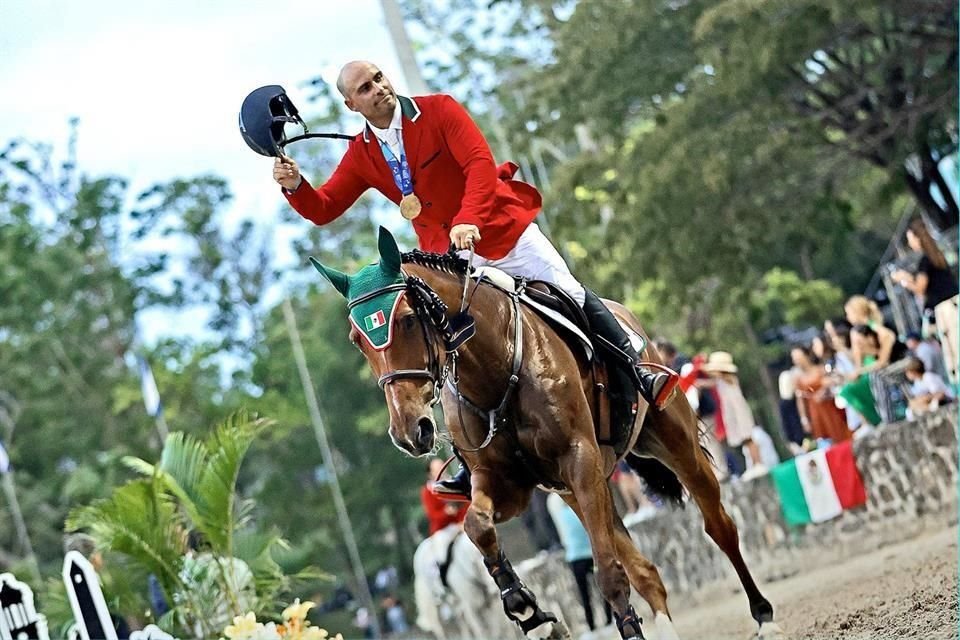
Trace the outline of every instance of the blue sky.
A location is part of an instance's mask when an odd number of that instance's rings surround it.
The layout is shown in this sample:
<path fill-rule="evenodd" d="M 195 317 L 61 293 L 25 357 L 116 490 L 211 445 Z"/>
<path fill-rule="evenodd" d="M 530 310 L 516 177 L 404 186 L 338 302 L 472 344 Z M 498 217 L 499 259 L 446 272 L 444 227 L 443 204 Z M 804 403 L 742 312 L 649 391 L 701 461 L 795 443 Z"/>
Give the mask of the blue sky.
<path fill-rule="evenodd" d="M 227 178 L 236 197 L 226 219 L 254 218 L 268 225 L 285 203 L 270 178 L 272 160 L 251 153 L 239 136 L 237 120 L 240 104 L 249 91 L 266 84 L 281 84 L 309 118 L 308 102 L 298 86 L 318 74 L 333 78 L 342 63 L 357 58 L 375 60 L 403 93 L 405 86 L 378 0 L 316 0 L 285 3 L 213 0 L 118 1 L 114 0 L 1 0 L 0 5 L 0 146 L 18 135 L 64 148 L 70 117 L 79 117 L 78 165 L 89 175 L 118 174 L 131 180 L 131 195 L 159 181 L 213 172 Z"/>

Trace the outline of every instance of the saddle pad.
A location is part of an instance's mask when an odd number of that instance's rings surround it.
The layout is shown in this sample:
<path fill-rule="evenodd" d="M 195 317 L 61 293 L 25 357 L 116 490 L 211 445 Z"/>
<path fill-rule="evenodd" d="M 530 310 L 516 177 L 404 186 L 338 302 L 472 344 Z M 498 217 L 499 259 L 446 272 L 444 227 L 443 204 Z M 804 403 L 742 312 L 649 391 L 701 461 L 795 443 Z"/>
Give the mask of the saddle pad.
<path fill-rule="evenodd" d="M 559 325 L 577 338 L 580 345 L 589 359 L 593 359 L 594 347 L 589 337 L 566 316 L 535 301 L 525 294 L 521 294 L 520 298 L 522 302 L 534 310 L 548 321 Z M 476 268 L 472 276 L 476 281 L 482 278 L 497 287 L 510 293 L 515 292 L 517 281 L 511 276 L 499 269 L 489 266 Z M 621 320 L 617 318 L 637 352 L 642 354 L 646 346 L 646 340 Z"/>

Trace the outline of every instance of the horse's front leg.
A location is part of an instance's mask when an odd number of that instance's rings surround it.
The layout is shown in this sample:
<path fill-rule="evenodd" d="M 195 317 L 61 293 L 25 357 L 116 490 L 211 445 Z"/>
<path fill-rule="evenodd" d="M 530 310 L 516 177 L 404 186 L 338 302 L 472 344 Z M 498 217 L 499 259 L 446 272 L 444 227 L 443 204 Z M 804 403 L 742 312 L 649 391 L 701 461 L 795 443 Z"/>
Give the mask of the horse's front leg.
<path fill-rule="evenodd" d="M 601 454 L 596 444 L 584 439 L 573 444 L 568 453 L 561 458 L 560 463 L 562 477 L 574 495 L 568 502 L 579 505 L 579 514 L 589 537 L 597 567 L 597 581 L 602 595 L 612 607 L 621 636 L 628 640 L 642 640 L 641 619 L 629 602 L 630 594 L 630 583 L 618 552 L 616 534 L 611 515 L 615 510 L 603 471 Z"/>
<path fill-rule="evenodd" d="M 540 608 L 533 593 L 524 585 L 501 549 L 495 526 L 495 505 L 493 501 L 489 474 L 481 470 L 473 470 L 472 500 L 464 522 L 464 530 L 482 554 L 485 566 L 499 589 L 505 613 L 510 620 L 517 624 L 526 636 L 531 638 L 560 640 L 569 638 L 569 632 L 566 627 L 555 615 Z"/>

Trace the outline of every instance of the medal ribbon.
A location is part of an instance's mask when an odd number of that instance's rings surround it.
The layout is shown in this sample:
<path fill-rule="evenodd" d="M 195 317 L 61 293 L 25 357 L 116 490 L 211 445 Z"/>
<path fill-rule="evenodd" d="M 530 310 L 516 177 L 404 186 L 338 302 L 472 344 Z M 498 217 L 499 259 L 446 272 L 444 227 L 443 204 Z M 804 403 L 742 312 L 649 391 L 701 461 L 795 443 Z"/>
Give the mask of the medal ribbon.
<path fill-rule="evenodd" d="M 387 144 L 378 138 L 379 143 L 385 159 L 391 171 L 396 185 L 404 197 L 413 193 L 412 177 L 408 162 L 402 144 L 402 139 L 400 145 L 400 158 L 398 160 Z"/>

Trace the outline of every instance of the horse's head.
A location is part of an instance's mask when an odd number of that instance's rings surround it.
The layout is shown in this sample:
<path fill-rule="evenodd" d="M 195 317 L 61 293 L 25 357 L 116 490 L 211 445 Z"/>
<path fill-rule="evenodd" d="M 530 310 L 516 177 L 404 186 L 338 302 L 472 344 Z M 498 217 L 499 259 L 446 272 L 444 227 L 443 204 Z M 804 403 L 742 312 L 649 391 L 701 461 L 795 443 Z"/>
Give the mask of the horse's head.
<path fill-rule="evenodd" d="M 432 410 L 438 397 L 444 355 L 434 323 L 437 309 L 430 310 L 415 282 L 409 281 L 401 269 L 401 256 L 394 237 L 381 226 L 379 238 L 380 261 L 365 267 L 355 275 L 349 276 L 311 259 L 314 265 L 348 301 L 351 327 L 350 339 L 362 352 L 385 394 L 390 420 L 389 434 L 396 447 L 413 456 L 423 456 L 433 449 L 436 437 L 436 426 Z"/>

